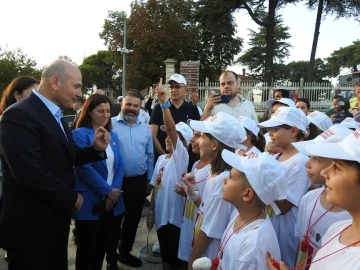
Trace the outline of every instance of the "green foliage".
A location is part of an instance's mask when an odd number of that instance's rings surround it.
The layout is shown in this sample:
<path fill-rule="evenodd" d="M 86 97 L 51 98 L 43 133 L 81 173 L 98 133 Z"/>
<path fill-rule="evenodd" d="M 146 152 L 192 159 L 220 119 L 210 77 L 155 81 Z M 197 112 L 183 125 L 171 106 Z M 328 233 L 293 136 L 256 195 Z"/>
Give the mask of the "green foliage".
<path fill-rule="evenodd" d="M 212 28 L 198 21 L 196 14 L 198 7 L 194 1 L 186 0 L 150 0 L 145 2 L 133 3 L 130 16 L 127 21 L 127 47 L 134 51 L 127 56 L 127 86 L 141 89 L 149 86 L 158 81 L 159 77 L 164 76 L 165 68 L 163 61 L 168 58 L 176 59 L 178 68 L 181 61 L 194 60 L 200 60 L 201 64 L 200 79 L 208 77 L 212 80 L 218 77 L 221 70 L 226 68 L 234 59 L 234 55 L 239 54 L 242 43 L 241 39 L 235 36 L 236 31 L 233 17 L 218 19 L 222 27 Z M 104 40 L 106 46 L 111 49 L 123 47 L 123 12 L 111 11 L 103 27 L 103 31 L 100 35 Z"/>
<path fill-rule="evenodd" d="M 119 68 L 117 64 L 117 56 L 116 52 L 104 51 L 98 51 L 96 54 L 86 57 L 83 62 L 79 67 L 82 73 L 83 79 L 83 89 L 84 91 L 95 84 L 99 88 L 104 88 L 109 87 L 117 91 L 118 87 L 120 84 L 120 75 Z"/>
<path fill-rule="evenodd" d="M 26 54 L 19 48 L 13 50 L 7 49 L 9 48 L 3 49 L 0 46 L 0 91 L 2 92 L 11 81 L 15 78 L 21 75 L 25 75 L 32 76 L 37 79 L 40 79 L 42 71 L 37 68 L 37 64 L 35 60 L 31 58 L 28 58 Z"/>
<path fill-rule="evenodd" d="M 299 82 L 300 78 L 304 78 L 305 82 L 306 80 L 309 67 L 309 61 L 293 61 L 287 64 L 288 74 L 288 80 L 294 82 Z M 315 59 L 315 63 L 313 75 L 313 82 L 323 82 L 328 81 L 324 79 L 324 78 L 330 75 L 326 64 L 322 59 L 318 58 L 319 59 Z"/>
<path fill-rule="evenodd" d="M 360 40 L 356 40 L 351 45 L 344 47 L 339 48 L 341 49 L 336 50 L 327 58 L 330 75 L 334 76 L 334 77 L 339 75 L 341 69 L 344 68 L 351 68 L 355 71 L 360 63 Z"/>
<path fill-rule="evenodd" d="M 324 3 L 324 8 L 323 13 L 327 15 L 332 15 L 336 16 L 336 19 L 343 18 L 354 18 L 358 21 L 360 21 L 360 1 L 356 0 L 325 0 Z M 309 9 L 313 10 L 317 8 L 319 1 L 320 0 L 307 0 L 306 6 L 307 5 Z"/>
<path fill-rule="evenodd" d="M 237 59 L 235 63 L 240 63 L 247 66 L 254 77 L 264 80 L 265 74 L 266 50 L 266 42 L 267 29 L 264 27 L 259 27 L 258 32 L 248 29 L 250 32 L 250 39 L 248 43 L 250 46 L 250 48 L 244 52 L 244 54 Z M 284 68 L 283 64 L 285 59 L 290 55 L 289 50 L 292 46 L 287 41 L 291 36 L 289 33 L 289 28 L 283 25 L 281 18 L 277 16 L 274 32 L 274 52 L 273 56 L 274 66 L 274 73 L 273 75 L 274 81 L 281 79 L 281 74 L 278 70 Z"/>

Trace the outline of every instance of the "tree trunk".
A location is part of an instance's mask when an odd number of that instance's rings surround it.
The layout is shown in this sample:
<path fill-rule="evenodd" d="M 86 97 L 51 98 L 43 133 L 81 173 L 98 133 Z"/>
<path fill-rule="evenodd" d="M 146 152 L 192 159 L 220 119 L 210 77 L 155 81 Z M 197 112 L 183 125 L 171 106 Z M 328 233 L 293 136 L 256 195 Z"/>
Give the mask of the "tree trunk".
<path fill-rule="evenodd" d="M 267 24 L 266 45 L 265 67 L 265 72 L 264 79 L 268 86 L 272 85 L 273 79 L 273 66 L 274 46 L 274 42 L 275 20 L 275 13 L 278 1 L 276 0 L 270 0 L 269 3 L 268 11 Z"/>
<path fill-rule="evenodd" d="M 321 22 L 322 14 L 324 7 L 324 0 L 319 0 L 318 8 L 314 34 L 312 47 L 310 59 L 308 74 L 307 79 L 308 82 L 312 82 L 313 78 L 314 69 L 316 53 L 318 40 L 320 32 L 319 31 Z"/>

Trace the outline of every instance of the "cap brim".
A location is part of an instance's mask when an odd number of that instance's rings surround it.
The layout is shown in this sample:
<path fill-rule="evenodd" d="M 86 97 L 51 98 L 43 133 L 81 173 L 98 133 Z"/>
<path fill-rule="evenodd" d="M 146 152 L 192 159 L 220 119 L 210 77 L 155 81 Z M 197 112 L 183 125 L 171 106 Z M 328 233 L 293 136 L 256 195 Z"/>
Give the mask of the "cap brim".
<path fill-rule="evenodd" d="M 262 127 L 266 127 L 266 128 L 270 127 L 274 127 L 283 125 L 285 123 L 283 123 L 276 121 L 269 119 L 271 120 L 268 120 L 264 122 L 258 124 L 258 126 Z"/>
<path fill-rule="evenodd" d="M 269 99 L 271 100 L 266 101 L 265 106 L 269 109 L 271 109 L 276 100 L 272 99 Z"/>
<path fill-rule="evenodd" d="M 205 133 L 209 133 L 209 132 L 204 123 L 204 121 L 191 120 L 189 124 L 190 126 L 193 130 Z"/>
<path fill-rule="evenodd" d="M 314 144 L 312 140 L 310 141 L 304 141 L 293 143 L 292 144 L 299 152 L 308 156 L 310 156 L 310 154 L 306 151 L 305 146 L 310 144 Z"/>
<path fill-rule="evenodd" d="M 310 144 L 305 146 L 305 150 L 309 153 L 310 156 L 317 156 L 327 158 L 344 160 L 357 161 L 355 158 L 350 155 L 343 149 L 339 143 L 327 143 L 326 145 L 322 144 Z"/>
<path fill-rule="evenodd" d="M 224 149 L 221 154 L 224 161 L 232 167 L 244 173 L 245 173 L 245 171 L 242 165 L 242 159 L 245 158 L 228 150 Z"/>

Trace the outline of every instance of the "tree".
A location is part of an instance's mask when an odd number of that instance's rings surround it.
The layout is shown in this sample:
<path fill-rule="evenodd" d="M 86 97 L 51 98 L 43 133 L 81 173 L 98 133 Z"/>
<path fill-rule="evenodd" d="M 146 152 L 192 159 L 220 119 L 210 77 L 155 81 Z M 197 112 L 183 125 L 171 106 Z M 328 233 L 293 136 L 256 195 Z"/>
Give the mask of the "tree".
<path fill-rule="evenodd" d="M 67 60 L 68 61 L 74 65 L 77 66 L 77 65 L 69 56 L 65 55 L 61 55 L 57 58 L 60 59 Z"/>
<path fill-rule="evenodd" d="M 307 0 L 307 6 L 312 10 L 317 7 L 317 14 L 311 53 L 307 77 L 308 81 L 312 81 L 313 77 L 315 62 L 316 53 L 319 35 L 320 33 L 320 26 L 323 15 L 335 15 L 336 19 L 341 18 L 350 18 L 352 17 L 359 21 L 360 21 L 360 1 L 356 0 Z"/>
<path fill-rule="evenodd" d="M 352 42 L 354 43 L 350 45 L 345 47 L 341 47 L 340 49 L 336 50 L 326 59 L 328 62 L 328 68 L 331 76 L 338 76 L 342 68 L 351 68 L 354 72 L 358 70 L 357 65 L 359 65 L 360 63 L 360 40 L 359 40 Z"/>
<path fill-rule="evenodd" d="M 262 27 L 266 28 L 266 39 L 265 62 L 264 80 L 270 85 L 273 80 L 274 69 L 273 65 L 273 61 L 275 41 L 276 12 L 277 9 L 289 3 L 295 3 L 301 0 L 253 0 L 249 1 L 239 0 L 230 0 L 226 1 L 218 0 L 199 0 L 206 8 L 206 15 L 204 18 L 210 23 L 214 23 L 219 18 L 240 9 L 245 9 L 255 23 Z M 263 15 L 265 10 L 267 10 L 265 19 Z"/>
<path fill-rule="evenodd" d="M 105 88 L 109 87 L 119 94 L 118 87 L 121 81 L 120 77 L 120 72 L 117 63 L 117 56 L 115 52 L 105 51 L 98 51 L 96 54 L 86 57 L 83 62 L 79 67 L 82 73 L 83 79 L 83 89 L 86 90 L 86 88 L 92 87 L 95 84 L 99 88 Z"/>
<path fill-rule="evenodd" d="M 18 48 L 14 50 L 10 50 L 9 48 L 3 49 L 0 46 L 0 91 L 2 92 L 9 83 L 15 78 L 21 75 L 26 75 L 35 77 L 36 79 L 40 79 L 42 71 L 37 68 L 37 64 L 35 60 L 27 57 L 27 55 L 23 52 L 21 48 Z"/>
<path fill-rule="evenodd" d="M 259 27 L 259 31 L 255 32 L 254 30 L 248 29 L 250 32 L 250 39 L 248 44 L 251 46 L 243 55 L 239 57 L 235 63 L 240 63 L 247 66 L 253 74 L 251 75 L 262 80 L 266 79 L 265 78 L 266 48 L 266 43 L 267 29 L 263 27 Z M 291 36 L 289 33 L 289 28 L 283 25 L 280 16 L 276 20 L 276 25 L 274 31 L 274 53 L 273 57 L 274 65 L 273 80 L 276 81 L 282 79 L 281 73 L 274 69 L 281 69 L 285 59 L 290 55 L 289 50 L 291 46 L 287 41 Z"/>
<path fill-rule="evenodd" d="M 201 60 L 201 79 L 207 76 L 213 79 L 219 75 L 220 71 L 230 64 L 241 48 L 241 39 L 234 36 L 235 24 L 230 25 L 225 23 L 232 20 L 223 18 L 218 19 L 222 23 L 222 27 L 213 30 L 205 29 L 204 25 L 198 22 L 195 16 L 196 2 L 185 0 L 150 0 L 145 2 L 133 3 L 130 16 L 127 21 L 128 28 L 127 33 L 127 47 L 134 51 L 127 56 L 127 85 L 141 89 L 150 85 L 157 81 L 159 77 L 163 77 L 165 73 L 163 61 L 168 58 L 172 58 L 178 61 L 177 68 L 179 67 L 179 62 L 185 60 Z M 122 12 L 109 12 L 109 16 L 103 27 L 103 32 L 99 34 L 104 40 L 107 47 L 111 49 L 123 46 L 123 22 L 124 17 Z"/>
<path fill-rule="evenodd" d="M 310 82 L 314 81 L 317 82 L 323 82 L 327 81 L 324 77 L 328 77 L 329 73 L 326 63 L 321 59 L 319 58 L 315 60 L 313 73 L 313 77 L 312 81 L 311 81 L 307 81 L 307 77 L 309 66 L 309 61 L 293 61 L 287 64 L 286 69 L 287 67 L 288 73 L 288 80 L 292 82 L 299 82 L 302 77 L 305 81 Z"/>

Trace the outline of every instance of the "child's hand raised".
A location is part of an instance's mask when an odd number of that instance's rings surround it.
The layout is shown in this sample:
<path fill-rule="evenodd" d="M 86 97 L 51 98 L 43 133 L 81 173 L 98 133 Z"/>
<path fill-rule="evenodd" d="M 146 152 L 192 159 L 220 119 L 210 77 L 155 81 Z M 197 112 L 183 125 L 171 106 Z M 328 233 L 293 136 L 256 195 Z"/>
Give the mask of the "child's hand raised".
<path fill-rule="evenodd" d="M 157 96 L 160 103 L 161 104 L 165 104 L 167 102 L 166 97 L 166 92 L 163 86 L 162 82 L 162 78 L 161 77 L 158 85 L 156 89 L 157 91 Z"/>

